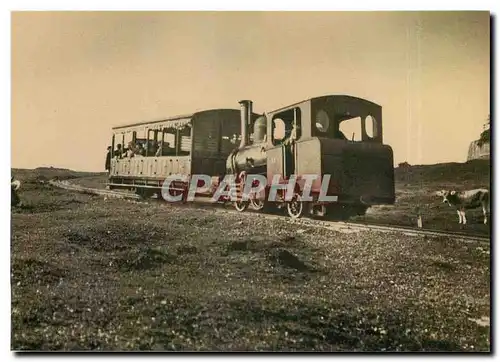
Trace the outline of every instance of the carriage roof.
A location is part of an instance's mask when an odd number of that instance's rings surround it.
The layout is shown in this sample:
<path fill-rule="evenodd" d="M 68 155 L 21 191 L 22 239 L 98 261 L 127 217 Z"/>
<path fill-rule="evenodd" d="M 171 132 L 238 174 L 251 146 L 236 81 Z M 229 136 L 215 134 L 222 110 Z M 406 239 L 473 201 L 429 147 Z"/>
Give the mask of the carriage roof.
<path fill-rule="evenodd" d="M 218 109 L 212 109 L 200 111 L 188 114 L 174 116 L 163 119 L 150 121 L 144 121 L 130 124 L 126 124 L 113 127 L 112 130 L 115 132 L 129 132 L 139 130 L 151 129 L 151 130 L 167 128 L 183 128 L 187 126 L 191 126 L 193 121 L 198 115 L 202 115 L 211 113 L 222 112 L 226 112 L 231 111 L 240 113 L 240 110 L 236 109 L 229 109 L 222 108 Z"/>

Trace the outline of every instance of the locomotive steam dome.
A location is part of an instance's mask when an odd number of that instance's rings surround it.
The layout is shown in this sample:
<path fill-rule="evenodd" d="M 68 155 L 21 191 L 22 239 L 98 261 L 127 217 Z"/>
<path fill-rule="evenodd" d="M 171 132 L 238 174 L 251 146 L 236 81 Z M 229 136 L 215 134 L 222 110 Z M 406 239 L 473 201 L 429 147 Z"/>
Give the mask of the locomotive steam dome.
<path fill-rule="evenodd" d="M 263 144 L 266 140 L 267 126 L 267 119 L 265 115 L 262 115 L 253 122 L 253 133 L 251 138 L 251 142 L 241 144 L 239 148 L 233 151 L 228 157 L 226 161 L 226 172 L 233 174 L 238 174 L 243 171 L 262 174 L 266 169 L 266 161 L 267 161 L 265 148 Z M 246 127 L 247 113 L 246 104 L 242 104 L 242 119 L 245 123 L 242 122 L 242 128 L 243 134 L 247 132 Z"/>
<path fill-rule="evenodd" d="M 253 137 L 254 143 L 260 143 L 265 141 L 266 132 L 267 128 L 267 121 L 265 116 L 259 116 L 254 123 L 254 133 Z"/>

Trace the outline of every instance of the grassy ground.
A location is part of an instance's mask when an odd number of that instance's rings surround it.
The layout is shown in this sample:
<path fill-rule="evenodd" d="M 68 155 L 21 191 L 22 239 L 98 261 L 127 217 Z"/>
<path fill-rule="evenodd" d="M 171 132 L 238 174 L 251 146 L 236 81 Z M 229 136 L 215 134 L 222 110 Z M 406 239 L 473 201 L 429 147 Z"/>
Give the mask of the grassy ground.
<path fill-rule="evenodd" d="M 490 343 L 489 323 L 482 321 L 490 317 L 490 254 L 487 246 L 444 238 L 434 239 L 375 233 L 344 234 L 319 228 L 306 227 L 289 219 L 271 220 L 255 214 L 232 214 L 217 210 L 189 209 L 159 203 L 144 204 L 69 192 L 36 183 L 41 172 L 26 172 L 22 178 L 24 207 L 12 211 L 12 348 L 18 350 L 221 350 L 413 351 L 488 351 Z M 61 179 L 69 176 L 59 169 Z"/>
<path fill-rule="evenodd" d="M 399 168 L 395 169 L 396 193 L 396 205 L 384 206 L 377 206 L 370 208 L 365 216 L 352 218 L 351 220 L 370 222 L 378 222 L 396 225 L 411 226 L 417 226 L 418 211 L 422 212 L 423 227 L 443 230 L 472 232 L 490 235 L 491 231 L 490 225 L 483 225 L 483 214 L 481 208 L 467 211 L 468 225 L 464 227 L 458 223 L 458 216 L 455 210 L 448 205 L 442 203 L 442 197 L 435 196 L 435 192 L 442 189 L 450 189 L 460 190 L 478 188 L 490 188 L 490 160 L 476 160 L 465 163 L 450 163 L 433 165 L 413 166 L 406 168 Z M 87 187 L 104 188 L 107 180 L 106 174 L 99 174 L 73 180 Z"/>
<path fill-rule="evenodd" d="M 476 160 L 465 163 L 449 163 L 433 165 L 412 166 L 408 168 L 399 168 L 395 169 L 396 193 L 396 202 L 394 206 L 384 206 L 374 207 L 369 210 L 366 216 L 357 218 L 357 220 L 372 221 L 409 226 L 416 226 L 418 211 L 422 211 L 423 227 L 447 230 L 455 230 L 469 231 L 490 235 L 490 225 L 483 225 L 483 214 L 481 208 L 468 211 L 467 215 L 468 223 L 464 230 L 458 223 L 458 216 L 455 210 L 448 205 L 442 203 L 442 197 L 435 196 L 435 192 L 442 189 L 449 190 L 462 190 L 478 188 L 485 188 L 490 189 L 490 176 L 491 172 L 489 160 Z"/>
<path fill-rule="evenodd" d="M 35 184 L 39 182 L 45 182 L 51 179 L 67 180 L 74 179 L 98 179 L 105 180 L 107 173 L 100 173 L 82 172 L 59 168 L 49 167 L 40 167 L 35 169 L 12 169 L 12 175 L 17 179 L 23 182 L 27 182 L 29 184 Z"/>

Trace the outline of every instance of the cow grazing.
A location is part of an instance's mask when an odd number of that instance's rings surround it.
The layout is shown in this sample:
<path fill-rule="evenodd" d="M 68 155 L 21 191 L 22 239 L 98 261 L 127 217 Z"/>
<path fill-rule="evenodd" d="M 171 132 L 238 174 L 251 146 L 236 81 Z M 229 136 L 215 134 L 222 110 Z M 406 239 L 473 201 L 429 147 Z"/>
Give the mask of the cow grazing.
<path fill-rule="evenodd" d="M 447 190 L 449 191 L 443 190 L 436 192 L 436 195 L 443 197 L 443 203 L 447 203 L 451 207 L 455 207 L 459 218 L 459 224 L 466 224 L 467 222 L 465 210 L 477 208 L 481 206 L 484 214 L 484 224 L 487 224 L 487 215 L 490 211 L 490 197 L 489 190 L 485 189 L 474 189 L 472 190 L 463 191 Z"/>
<path fill-rule="evenodd" d="M 11 206 L 19 206 L 21 205 L 21 201 L 18 194 L 18 191 L 21 185 L 21 183 L 19 180 L 15 180 L 12 176 L 11 178 Z"/>

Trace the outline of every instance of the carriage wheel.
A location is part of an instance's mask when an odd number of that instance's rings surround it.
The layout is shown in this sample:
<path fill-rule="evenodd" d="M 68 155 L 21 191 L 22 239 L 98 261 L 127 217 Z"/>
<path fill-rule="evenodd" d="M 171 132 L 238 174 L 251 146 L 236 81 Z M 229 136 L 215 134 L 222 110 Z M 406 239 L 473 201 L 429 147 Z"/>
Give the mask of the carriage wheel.
<path fill-rule="evenodd" d="M 150 196 L 147 189 L 141 188 L 136 188 L 135 190 L 135 194 L 139 196 L 142 199 L 146 199 Z"/>
<path fill-rule="evenodd" d="M 303 214 L 304 208 L 304 204 L 301 200 L 299 196 L 295 196 L 290 202 L 287 202 L 287 210 L 290 217 L 294 219 L 300 218 Z"/>

